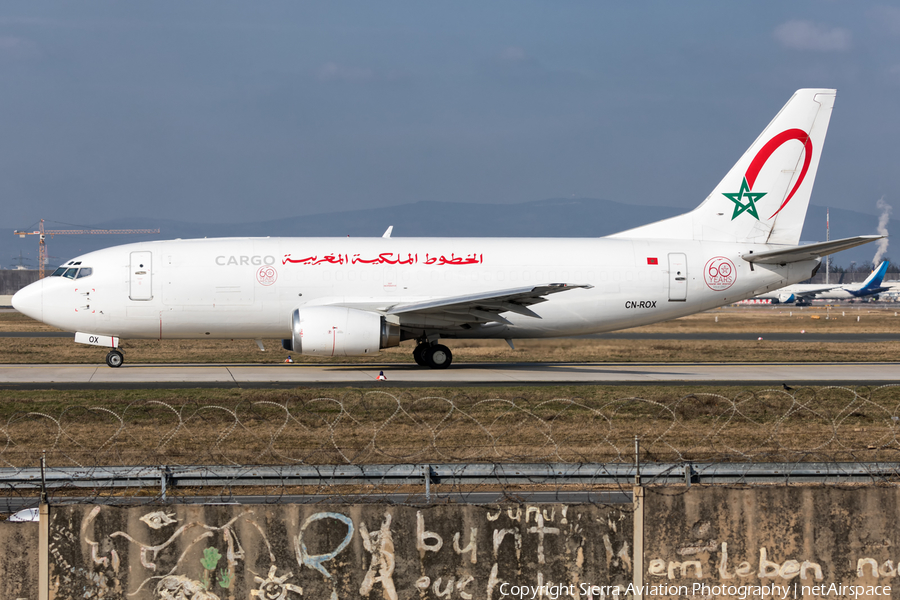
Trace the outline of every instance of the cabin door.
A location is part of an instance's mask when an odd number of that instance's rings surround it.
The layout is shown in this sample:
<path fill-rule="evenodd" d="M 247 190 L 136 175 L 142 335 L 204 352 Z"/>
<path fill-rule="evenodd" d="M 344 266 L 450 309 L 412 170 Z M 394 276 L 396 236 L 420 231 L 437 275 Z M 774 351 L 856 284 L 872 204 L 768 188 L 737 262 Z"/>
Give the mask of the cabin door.
<path fill-rule="evenodd" d="M 130 280 L 129 297 L 131 300 L 142 301 L 152 300 L 152 253 L 149 251 L 139 251 L 130 253 Z"/>
<path fill-rule="evenodd" d="M 687 263 L 686 254 L 682 253 L 671 253 L 668 255 L 669 269 L 669 301 L 681 302 L 686 301 L 688 280 L 687 279 Z"/>

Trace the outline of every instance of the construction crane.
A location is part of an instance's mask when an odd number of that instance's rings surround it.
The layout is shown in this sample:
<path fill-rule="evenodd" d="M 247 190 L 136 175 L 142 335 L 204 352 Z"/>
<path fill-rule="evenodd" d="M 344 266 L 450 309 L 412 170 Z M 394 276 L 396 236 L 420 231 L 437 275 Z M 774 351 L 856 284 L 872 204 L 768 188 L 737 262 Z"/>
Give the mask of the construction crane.
<path fill-rule="evenodd" d="M 49 230 L 44 228 L 44 219 L 41 218 L 38 231 L 22 231 L 18 230 L 14 231 L 14 235 L 24 238 L 29 235 L 35 235 L 39 236 L 39 278 L 42 279 L 45 275 L 45 265 L 47 258 L 47 251 L 46 236 L 78 234 L 151 234 L 160 233 L 160 229 L 116 229 L 112 230 L 98 229 Z"/>

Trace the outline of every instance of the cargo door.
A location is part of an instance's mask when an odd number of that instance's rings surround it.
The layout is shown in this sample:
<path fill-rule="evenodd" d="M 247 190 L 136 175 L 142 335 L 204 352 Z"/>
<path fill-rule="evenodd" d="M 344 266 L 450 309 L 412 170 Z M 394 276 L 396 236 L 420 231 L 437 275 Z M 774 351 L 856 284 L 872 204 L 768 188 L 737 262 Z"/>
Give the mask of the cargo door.
<path fill-rule="evenodd" d="M 130 281 L 129 296 L 131 300 L 142 301 L 152 300 L 152 254 L 149 250 L 130 253 Z"/>
<path fill-rule="evenodd" d="M 681 302 L 686 301 L 688 280 L 687 279 L 687 263 L 686 254 L 682 253 L 671 253 L 668 255 L 669 269 L 669 301 Z"/>

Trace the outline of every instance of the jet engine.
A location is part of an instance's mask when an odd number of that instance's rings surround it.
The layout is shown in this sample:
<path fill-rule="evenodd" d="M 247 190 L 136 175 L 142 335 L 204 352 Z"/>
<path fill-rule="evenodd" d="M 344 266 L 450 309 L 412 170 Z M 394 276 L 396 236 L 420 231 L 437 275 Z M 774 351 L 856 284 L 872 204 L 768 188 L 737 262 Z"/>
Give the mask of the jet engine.
<path fill-rule="evenodd" d="M 374 312 L 344 307 L 328 306 L 315 306 L 293 310 L 292 319 L 292 338 L 283 340 L 283 348 L 305 355 L 334 356 L 361 356 L 374 353 L 384 348 L 398 346 L 400 342 L 400 329 L 399 322 L 395 317 L 383 316 Z"/>
<path fill-rule="evenodd" d="M 789 303 L 794 302 L 795 298 L 794 293 L 781 293 L 778 297 L 779 303 L 785 304 Z"/>

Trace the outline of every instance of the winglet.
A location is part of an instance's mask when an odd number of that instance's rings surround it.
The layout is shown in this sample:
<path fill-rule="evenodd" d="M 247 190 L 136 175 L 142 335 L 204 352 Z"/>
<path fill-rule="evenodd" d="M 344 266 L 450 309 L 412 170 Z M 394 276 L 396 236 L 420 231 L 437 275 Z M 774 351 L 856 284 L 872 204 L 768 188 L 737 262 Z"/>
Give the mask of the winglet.
<path fill-rule="evenodd" d="M 385 232 L 382 237 L 385 238 L 390 238 L 393 228 L 392 224 L 391 226 L 389 226 Z"/>

